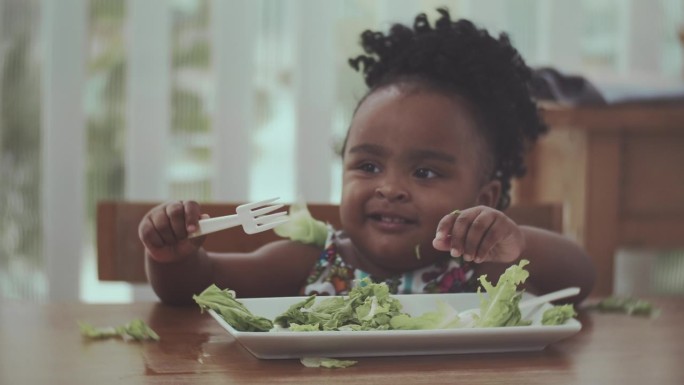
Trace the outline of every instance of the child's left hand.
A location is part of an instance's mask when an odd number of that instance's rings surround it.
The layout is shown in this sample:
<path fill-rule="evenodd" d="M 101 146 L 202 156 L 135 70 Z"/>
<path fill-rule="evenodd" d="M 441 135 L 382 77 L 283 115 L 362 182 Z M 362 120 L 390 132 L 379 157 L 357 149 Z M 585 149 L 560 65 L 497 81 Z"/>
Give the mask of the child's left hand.
<path fill-rule="evenodd" d="M 518 259 L 525 247 L 525 240 L 521 230 L 516 223 L 502 212 L 488 206 L 478 206 L 458 212 L 451 213 L 443 217 L 438 224 L 436 236 L 432 244 L 437 250 L 448 251 L 455 257 L 462 255 L 465 261 L 511 263 Z"/>

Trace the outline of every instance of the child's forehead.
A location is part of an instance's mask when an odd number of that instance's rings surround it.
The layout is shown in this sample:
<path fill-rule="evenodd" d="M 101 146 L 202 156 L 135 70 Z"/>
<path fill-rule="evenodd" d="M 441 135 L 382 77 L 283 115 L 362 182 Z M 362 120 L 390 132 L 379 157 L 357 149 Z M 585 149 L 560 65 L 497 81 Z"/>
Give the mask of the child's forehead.
<path fill-rule="evenodd" d="M 362 102 L 357 109 L 350 126 L 350 137 L 368 133 L 405 135 L 418 138 L 423 137 L 430 137 L 436 135 L 443 140 L 451 139 L 472 141 L 477 139 L 479 130 L 474 115 L 470 106 L 463 98 L 428 89 L 415 87 L 387 86 L 371 92 Z"/>

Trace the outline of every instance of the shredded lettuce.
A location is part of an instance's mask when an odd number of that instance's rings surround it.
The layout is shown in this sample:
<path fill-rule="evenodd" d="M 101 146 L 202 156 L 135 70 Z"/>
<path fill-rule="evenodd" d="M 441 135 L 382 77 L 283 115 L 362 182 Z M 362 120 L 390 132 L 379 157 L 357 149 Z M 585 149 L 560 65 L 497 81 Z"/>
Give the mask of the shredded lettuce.
<path fill-rule="evenodd" d="M 390 321 L 391 329 L 404 330 L 442 329 L 457 328 L 462 326 L 458 311 L 448 304 L 442 301 L 437 301 L 437 311 L 423 313 L 422 315 L 413 317 L 407 314 L 401 314 L 393 317 Z"/>
<path fill-rule="evenodd" d="M 319 324 L 303 324 L 301 325 L 293 323 L 289 323 L 289 331 L 307 332 L 308 331 L 320 331 L 320 327 Z"/>
<path fill-rule="evenodd" d="M 221 290 L 213 284 L 194 299 L 202 309 L 213 309 L 238 331 L 299 331 L 303 332 L 320 331 L 400 330 L 440 329 L 470 327 L 494 327 L 531 325 L 531 321 L 522 319 L 519 304 L 523 293 L 517 290 L 519 284 L 524 282 L 530 274 L 524 268 L 529 262 L 522 259 L 519 264 L 511 266 L 502 274 L 496 286 L 489 282 L 484 275 L 479 278 L 484 291 L 478 290 L 480 301 L 480 307 L 474 311 L 460 312 L 446 302 L 438 301 L 436 310 L 413 316 L 402 311 L 402 306 L 398 299 L 390 295 L 389 287 L 384 283 L 374 283 L 368 278 L 361 279 L 350 292 L 348 296 L 323 297 L 309 296 L 292 305 L 272 321 L 253 314 L 235 298 L 235 293 L 230 290 Z M 576 315 L 574 308 L 570 305 L 555 307 L 544 312 L 542 324 L 547 325 L 559 325 Z"/>
<path fill-rule="evenodd" d="M 369 278 L 364 278 L 352 289 L 347 297 L 336 297 L 320 298 L 316 302 L 316 296 L 311 296 L 300 302 L 293 305 L 281 315 L 275 318 L 274 323 L 281 327 L 289 327 L 293 330 L 301 329 L 303 325 L 318 325 L 319 330 L 323 331 L 340 330 L 386 330 L 391 328 L 390 321 L 394 316 L 401 314 L 401 303 L 396 299 L 390 296 L 389 289 L 385 283 L 372 283 Z M 293 324 L 298 326 L 291 328 Z"/>

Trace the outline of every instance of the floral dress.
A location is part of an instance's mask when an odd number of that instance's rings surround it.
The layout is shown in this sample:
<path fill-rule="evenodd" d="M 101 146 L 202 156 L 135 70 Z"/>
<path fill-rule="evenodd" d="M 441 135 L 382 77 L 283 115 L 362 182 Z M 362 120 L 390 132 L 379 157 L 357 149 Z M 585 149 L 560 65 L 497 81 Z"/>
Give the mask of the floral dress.
<path fill-rule="evenodd" d="M 316 264 L 312 269 L 305 285 L 300 291 L 300 295 L 347 295 L 356 281 L 366 277 L 377 283 L 384 281 L 389 287 L 392 294 L 445 293 L 470 292 L 476 291 L 477 285 L 473 270 L 469 264 L 464 264 L 461 258 L 445 258 L 432 265 L 386 279 L 377 279 L 347 263 L 343 260 L 337 251 L 336 239 L 338 234 L 333 228 L 329 227 L 325 248 Z"/>

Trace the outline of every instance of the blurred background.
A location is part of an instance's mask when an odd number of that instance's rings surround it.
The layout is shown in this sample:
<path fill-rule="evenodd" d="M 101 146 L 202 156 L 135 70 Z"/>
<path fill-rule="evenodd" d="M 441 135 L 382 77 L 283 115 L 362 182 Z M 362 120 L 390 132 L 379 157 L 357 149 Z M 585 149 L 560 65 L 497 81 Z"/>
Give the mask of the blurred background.
<path fill-rule="evenodd" d="M 394 22 L 411 22 L 417 13 L 426 12 L 433 21 L 438 6 L 448 6 L 453 18 L 468 18 L 495 33 L 506 31 L 531 67 L 549 67 L 585 78 L 610 103 L 622 100 L 684 96 L 683 36 L 684 0 L 327 0 L 0 0 L 0 298 L 40 301 L 75 300 L 90 302 L 125 302 L 150 296 L 146 288 L 96 280 L 95 203 L 103 199 L 154 201 L 189 198 L 201 201 L 245 201 L 277 196 L 288 203 L 300 196 L 311 202 L 339 202 L 341 166 L 335 154 L 364 88 L 361 77 L 348 66 L 347 59 L 361 53 L 357 40 L 363 29 L 385 30 Z M 684 270 L 680 252 L 669 263 Z"/>

